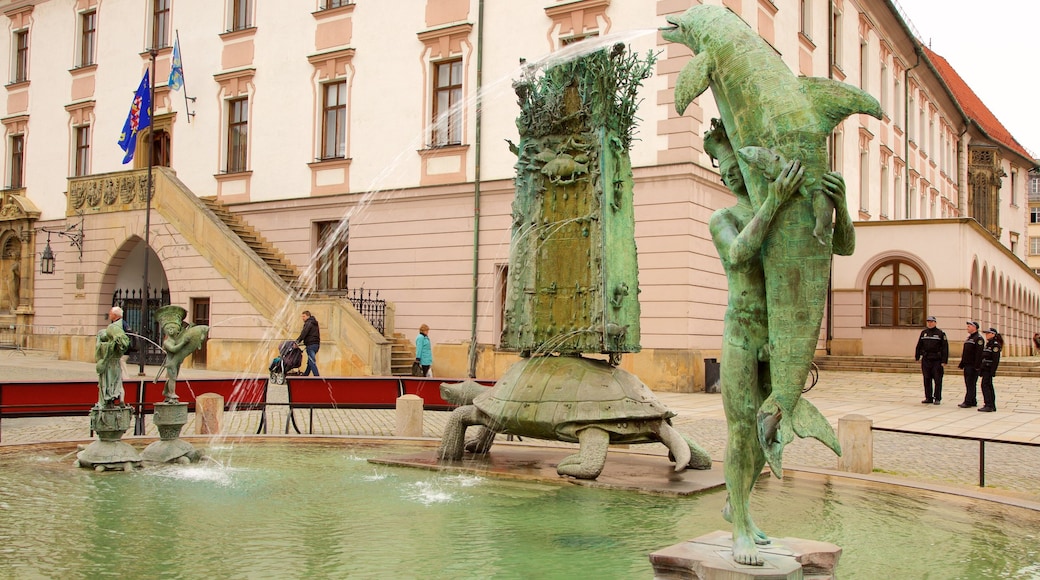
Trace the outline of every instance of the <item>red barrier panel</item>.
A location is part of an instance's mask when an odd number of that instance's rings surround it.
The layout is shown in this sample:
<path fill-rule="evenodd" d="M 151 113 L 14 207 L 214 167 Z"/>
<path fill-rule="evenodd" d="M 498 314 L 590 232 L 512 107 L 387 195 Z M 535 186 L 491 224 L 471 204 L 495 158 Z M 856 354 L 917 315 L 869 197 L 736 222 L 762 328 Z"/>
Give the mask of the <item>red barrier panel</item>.
<path fill-rule="evenodd" d="M 427 377 L 399 377 L 403 386 L 404 394 L 413 394 L 421 397 L 424 402 L 424 410 L 449 410 L 457 406 L 444 400 L 440 393 L 440 385 L 445 382 L 452 383 L 461 382 L 467 379 Z M 495 380 L 481 379 L 472 379 L 477 383 L 490 387 L 495 384 Z"/>
<path fill-rule="evenodd" d="M 395 377 L 287 377 L 289 406 L 315 408 L 395 408 L 396 400 L 401 395 L 399 380 Z"/>
<path fill-rule="evenodd" d="M 64 381 L 60 382 L 44 381 L 6 382 L 0 384 L 0 415 L 10 418 L 23 417 L 67 416 L 87 413 L 99 400 L 98 381 Z M 137 381 L 124 381 L 125 395 L 123 401 L 129 405 L 137 402 Z"/>
<path fill-rule="evenodd" d="M 194 412 L 197 396 L 206 393 L 220 394 L 224 399 L 225 410 L 263 410 L 267 402 L 268 377 L 257 377 L 255 378 L 203 378 L 177 381 L 176 391 L 180 402 L 189 404 L 188 410 Z M 166 381 L 157 382 L 147 381 L 145 385 L 144 403 L 148 413 L 154 409 L 154 404 L 164 401 L 162 393 Z"/>

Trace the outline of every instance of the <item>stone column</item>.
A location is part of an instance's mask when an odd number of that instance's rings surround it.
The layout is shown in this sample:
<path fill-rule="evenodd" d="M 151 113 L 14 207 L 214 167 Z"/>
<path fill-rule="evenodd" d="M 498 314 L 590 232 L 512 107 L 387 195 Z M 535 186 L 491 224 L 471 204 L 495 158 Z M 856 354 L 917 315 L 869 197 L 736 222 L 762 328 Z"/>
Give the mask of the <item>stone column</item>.
<path fill-rule="evenodd" d="M 196 406 L 195 429 L 196 434 L 219 434 L 222 428 L 224 407 L 224 399 L 220 394 L 214 393 L 203 393 L 196 398 Z"/>
<path fill-rule="evenodd" d="M 838 439 L 843 453 L 838 459 L 838 470 L 856 473 L 868 474 L 872 472 L 873 465 L 872 450 L 872 420 L 864 416 L 856 414 L 851 414 L 839 419 L 838 426 Z"/>
<path fill-rule="evenodd" d="M 394 434 L 398 437 L 421 437 L 423 433 L 423 399 L 416 395 L 407 394 L 398 398 L 396 402 L 396 428 Z"/>

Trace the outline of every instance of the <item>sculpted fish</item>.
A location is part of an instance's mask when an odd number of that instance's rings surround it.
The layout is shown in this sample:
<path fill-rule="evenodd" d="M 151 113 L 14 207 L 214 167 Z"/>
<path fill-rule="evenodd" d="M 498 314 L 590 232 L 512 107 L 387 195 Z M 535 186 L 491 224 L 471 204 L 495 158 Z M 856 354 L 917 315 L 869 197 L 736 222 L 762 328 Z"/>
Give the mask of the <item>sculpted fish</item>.
<path fill-rule="evenodd" d="M 778 210 L 763 246 L 762 255 L 767 291 L 771 393 L 759 409 L 759 440 L 775 475 L 781 476 L 782 451 L 795 435 L 817 438 L 840 455 L 840 448 L 833 430 L 821 413 L 801 396 L 818 341 L 826 297 L 833 241 L 818 242 L 813 235 L 816 224 L 812 200 L 823 192 L 823 175 L 829 171 L 827 140 L 834 128 L 850 114 L 865 113 L 880 119 L 880 104 L 863 90 L 829 79 L 795 76 L 777 55 L 775 50 L 734 13 L 720 6 L 698 5 L 680 15 L 666 17 L 672 27 L 663 29 L 664 39 L 686 45 L 695 54 L 678 76 L 675 92 L 676 109 L 681 115 L 692 101 L 710 87 L 734 150 L 751 146 L 768 149 L 782 158 L 800 161 L 805 172 L 807 195 L 795 196 Z M 753 204 L 759 207 L 767 193 L 768 177 L 742 157 L 738 160 Z"/>
<path fill-rule="evenodd" d="M 835 206 L 829 196 L 818 190 L 813 194 L 812 182 L 802 184 L 800 191 L 805 197 L 811 200 L 815 222 L 813 235 L 819 243 L 826 245 L 833 230 L 833 214 Z M 737 151 L 742 159 L 754 169 L 760 171 L 770 180 L 776 179 L 788 162 L 783 156 L 769 149 L 761 147 L 748 146 Z"/>

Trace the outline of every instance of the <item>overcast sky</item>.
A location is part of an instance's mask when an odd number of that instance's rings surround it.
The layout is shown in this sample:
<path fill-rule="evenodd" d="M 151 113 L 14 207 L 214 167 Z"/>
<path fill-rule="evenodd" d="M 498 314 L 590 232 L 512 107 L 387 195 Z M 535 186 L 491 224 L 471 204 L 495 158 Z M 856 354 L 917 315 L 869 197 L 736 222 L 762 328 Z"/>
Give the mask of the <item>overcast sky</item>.
<path fill-rule="evenodd" d="M 1040 0 L 987 0 L 983 2 L 964 0 L 895 0 L 918 31 L 922 42 L 947 60 L 1015 138 L 1035 156 L 1040 156 L 1040 78 L 1036 71 L 1040 49 Z"/>

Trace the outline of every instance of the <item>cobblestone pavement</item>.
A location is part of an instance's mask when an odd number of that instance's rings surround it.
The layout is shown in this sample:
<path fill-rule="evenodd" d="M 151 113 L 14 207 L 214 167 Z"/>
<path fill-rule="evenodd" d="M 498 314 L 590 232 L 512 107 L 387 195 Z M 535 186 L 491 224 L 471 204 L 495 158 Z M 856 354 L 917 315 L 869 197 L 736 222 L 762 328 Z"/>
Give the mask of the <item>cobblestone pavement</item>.
<path fill-rule="evenodd" d="M 918 431 L 943 437 L 874 431 L 873 455 L 875 475 L 883 479 L 946 486 L 968 493 L 978 491 L 980 442 L 951 437 L 969 437 L 991 439 L 985 445 L 985 491 L 1029 502 L 1040 502 L 1040 485 L 1036 480 L 1036 465 L 1040 464 L 1040 447 L 992 441 L 1040 443 L 1040 386 L 1034 378 L 996 377 L 998 413 L 983 413 L 956 407 L 964 395 L 963 381 L 955 368 L 946 376 L 944 402 L 938 406 L 921 404 L 922 390 L 918 374 L 906 374 L 821 371 L 819 384 L 806 395 L 835 426 L 840 418 L 856 413 L 872 420 L 874 427 Z M 678 416 L 672 421 L 678 430 L 688 434 L 720 462 L 724 456 L 726 426 L 720 394 L 656 393 Z M 394 410 L 320 409 L 295 411 L 296 424 L 304 434 L 392 436 L 395 426 Z M 96 379 L 92 363 L 55 360 L 53 353 L 0 351 L 0 380 Z M 2 445 L 89 439 L 89 427 L 86 417 L 5 419 L 2 423 Z M 836 469 L 837 457 L 816 440 L 797 439 L 785 450 L 785 469 Z M 288 414 L 286 387 L 281 385 L 268 385 L 267 433 L 285 433 Z M 226 413 L 224 432 L 232 436 L 256 433 L 262 418 L 260 410 Z M 424 412 L 424 437 L 441 438 L 448 412 Z M 232 376 L 236 374 L 183 368 L 181 378 Z M 649 453 L 666 454 L 665 447 L 655 444 L 641 447 Z M 181 433 L 195 434 L 193 414 Z M 145 437 L 158 437 L 156 429 L 148 420 Z M 155 376 L 156 367 L 146 367 L 144 376 Z M 137 375 L 136 365 L 127 374 Z"/>

